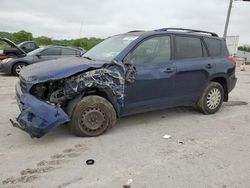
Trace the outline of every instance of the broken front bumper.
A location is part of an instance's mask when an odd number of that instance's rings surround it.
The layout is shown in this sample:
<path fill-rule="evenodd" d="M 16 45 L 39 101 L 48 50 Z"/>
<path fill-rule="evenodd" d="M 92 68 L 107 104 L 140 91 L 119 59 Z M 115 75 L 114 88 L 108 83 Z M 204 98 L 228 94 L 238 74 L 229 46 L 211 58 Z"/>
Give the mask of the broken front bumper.
<path fill-rule="evenodd" d="M 21 111 L 20 115 L 16 118 L 17 122 L 14 122 L 12 119 L 11 122 L 14 126 L 19 128 L 25 131 L 30 134 L 31 137 L 35 137 L 40 138 L 52 129 L 56 127 L 69 121 L 70 121 L 70 119 L 66 113 L 59 107 L 40 100 L 33 96 L 27 93 L 23 93 L 20 86 L 20 83 L 16 83 L 16 97 L 19 107 Z"/>

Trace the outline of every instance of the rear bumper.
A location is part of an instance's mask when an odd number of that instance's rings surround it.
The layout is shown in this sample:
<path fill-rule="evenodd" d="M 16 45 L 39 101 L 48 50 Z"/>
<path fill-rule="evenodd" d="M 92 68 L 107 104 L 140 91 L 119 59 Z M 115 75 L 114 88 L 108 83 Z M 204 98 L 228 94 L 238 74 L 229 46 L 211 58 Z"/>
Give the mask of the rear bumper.
<path fill-rule="evenodd" d="M 0 71 L 3 72 L 10 74 L 11 74 L 11 67 L 6 63 L 2 63 L 0 60 Z"/>
<path fill-rule="evenodd" d="M 67 122 L 71 120 L 68 116 L 61 108 L 43 101 L 42 101 L 27 93 L 23 93 L 22 91 L 19 83 L 17 83 L 16 86 L 16 97 L 19 107 L 21 111 L 20 115 L 16 118 L 16 122 L 12 120 L 11 121 L 12 125 L 30 134 L 31 137 L 35 137 L 40 138 L 52 129 L 57 127 L 58 126 Z"/>
<path fill-rule="evenodd" d="M 234 76 L 229 77 L 228 88 L 228 93 L 229 93 L 234 89 L 237 82 L 237 78 L 234 74 Z"/>

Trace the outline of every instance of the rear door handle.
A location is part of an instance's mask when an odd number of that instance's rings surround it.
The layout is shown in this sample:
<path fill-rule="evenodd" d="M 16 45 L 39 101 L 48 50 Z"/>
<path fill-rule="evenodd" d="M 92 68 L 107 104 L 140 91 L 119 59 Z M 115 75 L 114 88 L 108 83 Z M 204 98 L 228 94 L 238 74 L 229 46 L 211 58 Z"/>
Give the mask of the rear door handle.
<path fill-rule="evenodd" d="M 175 71 L 175 68 L 167 68 L 163 71 L 166 73 L 171 73 Z"/>
<path fill-rule="evenodd" d="M 210 69 L 213 68 L 213 65 L 211 64 L 207 64 L 206 67 L 206 68 Z"/>

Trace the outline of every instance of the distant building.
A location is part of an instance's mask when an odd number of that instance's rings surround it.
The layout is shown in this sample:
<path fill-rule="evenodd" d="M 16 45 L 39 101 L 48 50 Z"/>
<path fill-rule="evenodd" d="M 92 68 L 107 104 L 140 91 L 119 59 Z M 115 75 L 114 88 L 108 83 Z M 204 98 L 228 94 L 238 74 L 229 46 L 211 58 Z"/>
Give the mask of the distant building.
<path fill-rule="evenodd" d="M 249 64 L 250 64 L 250 52 L 247 52 L 238 50 L 237 55 L 236 56 L 241 58 L 245 58 L 246 63 Z"/>

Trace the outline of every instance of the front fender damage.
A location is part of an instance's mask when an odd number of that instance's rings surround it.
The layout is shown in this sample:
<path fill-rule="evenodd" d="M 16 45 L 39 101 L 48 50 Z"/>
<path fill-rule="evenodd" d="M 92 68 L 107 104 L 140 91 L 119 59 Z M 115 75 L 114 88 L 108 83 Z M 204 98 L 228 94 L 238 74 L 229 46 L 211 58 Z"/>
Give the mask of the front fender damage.
<path fill-rule="evenodd" d="M 124 86 L 125 80 L 123 76 L 121 75 L 125 75 L 121 73 L 120 70 L 115 67 L 111 67 L 107 68 L 104 68 L 91 70 L 71 77 L 65 80 L 64 86 L 56 90 L 51 93 L 49 101 L 56 104 L 62 104 L 77 97 L 77 96 L 81 95 L 86 92 L 93 91 L 91 90 L 98 89 L 100 90 L 105 89 L 103 90 L 108 89 L 112 92 L 116 99 L 115 103 L 117 103 L 119 107 L 123 107 L 124 95 Z"/>
<path fill-rule="evenodd" d="M 75 74 L 70 77 L 58 80 L 51 80 L 46 82 L 34 84 L 31 88 L 30 93 L 23 93 L 20 84 L 17 84 L 16 89 L 16 94 L 19 99 L 19 102 L 22 106 L 21 114 L 17 117 L 18 124 L 12 121 L 11 121 L 13 125 L 18 127 L 27 132 L 33 137 L 40 137 L 44 135 L 54 128 L 70 121 L 71 113 L 74 107 L 78 103 L 72 101 L 79 101 L 83 96 L 91 94 L 92 90 L 107 91 L 107 90 L 112 92 L 108 94 L 113 100 L 111 102 L 117 110 L 117 115 L 120 116 L 120 112 L 124 105 L 124 90 L 126 78 L 125 77 L 127 69 L 123 66 L 110 65 L 110 66 L 88 70 L 84 72 Z M 134 80 L 135 78 L 134 74 L 130 74 L 133 75 L 129 80 Z"/>

